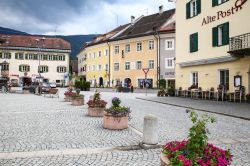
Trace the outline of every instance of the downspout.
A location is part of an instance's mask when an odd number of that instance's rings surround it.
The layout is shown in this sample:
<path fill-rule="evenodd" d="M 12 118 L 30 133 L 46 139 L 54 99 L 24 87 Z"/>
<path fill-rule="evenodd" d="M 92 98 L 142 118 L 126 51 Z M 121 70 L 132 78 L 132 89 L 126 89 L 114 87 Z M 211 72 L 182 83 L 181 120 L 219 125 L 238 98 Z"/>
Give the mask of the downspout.
<path fill-rule="evenodd" d="M 109 69 L 108 74 L 109 72 L 108 76 L 109 84 L 108 82 L 108 87 L 110 87 L 110 76 L 111 72 L 110 68 L 111 64 L 110 49 L 110 45 L 108 41 L 107 42 L 108 48 L 108 52 L 109 56 L 108 54 L 109 58 L 109 62 L 108 71 Z"/>
<path fill-rule="evenodd" d="M 157 30 L 156 31 L 156 27 L 154 30 L 155 32 L 154 37 L 156 38 L 157 42 L 157 88 L 159 88 L 159 84 L 160 72 L 159 61 L 160 63 L 160 36 Z"/>

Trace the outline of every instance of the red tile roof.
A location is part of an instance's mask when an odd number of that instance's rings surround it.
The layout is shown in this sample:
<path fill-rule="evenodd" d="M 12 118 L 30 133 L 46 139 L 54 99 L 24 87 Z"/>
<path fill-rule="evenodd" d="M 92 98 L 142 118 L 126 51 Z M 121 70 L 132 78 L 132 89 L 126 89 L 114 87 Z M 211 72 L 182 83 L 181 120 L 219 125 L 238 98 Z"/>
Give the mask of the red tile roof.
<path fill-rule="evenodd" d="M 37 48 L 39 47 L 49 49 L 70 50 L 71 48 L 70 43 L 61 38 L 47 37 L 32 35 L 12 35 L 0 34 L 0 41 L 6 41 L 1 44 L 1 46 L 12 47 L 18 47 Z"/>

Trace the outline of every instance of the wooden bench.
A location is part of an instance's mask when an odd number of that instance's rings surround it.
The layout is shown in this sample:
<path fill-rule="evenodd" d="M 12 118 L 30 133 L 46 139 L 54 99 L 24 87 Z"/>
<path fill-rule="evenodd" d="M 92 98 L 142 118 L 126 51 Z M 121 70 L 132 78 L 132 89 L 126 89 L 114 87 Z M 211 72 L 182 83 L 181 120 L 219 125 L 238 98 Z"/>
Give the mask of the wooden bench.
<path fill-rule="evenodd" d="M 59 96 L 58 89 L 53 88 L 49 89 L 49 90 L 47 94 L 44 94 L 44 97 L 54 98 L 55 97 L 59 98 Z"/>

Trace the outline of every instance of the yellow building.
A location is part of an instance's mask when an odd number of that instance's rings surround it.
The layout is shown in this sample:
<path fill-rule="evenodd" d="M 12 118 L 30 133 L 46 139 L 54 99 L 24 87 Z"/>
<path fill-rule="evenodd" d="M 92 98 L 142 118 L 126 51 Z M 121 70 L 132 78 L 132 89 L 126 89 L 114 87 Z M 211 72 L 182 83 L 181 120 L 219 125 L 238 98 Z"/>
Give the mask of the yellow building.
<path fill-rule="evenodd" d="M 113 86 L 123 86 L 127 87 L 131 85 L 135 87 L 143 87 L 147 86 L 150 88 L 157 87 L 157 82 L 160 78 L 160 60 L 159 56 L 160 46 L 160 34 L 167 33 L 169 32 L 169 30 L 161 31 L 162 27 L 168 22 L 169 18 L 173 15 L 175 11 L 174 9 L 166 11 L 164 11 L 161 5 L 159 12 L 155 14 L 147 16 L 143 16 L 134 21 L 133 15 L 131 18 L 131 25 L 125 30 L 121 33 L 110 39 L 111 47 L 111 68 L 112 70 L 111 75 Z M 145 75 L 142 68 L 148 68 L 149 70 L 147 74 L 147 80 L 145 80 Z"/>
<path fill-rule="evenodd" d="M 219 85 L 223 85 L 228 92 L 234 92 L 241 85 L 245 87 L 246 93 L 249 93 L 250 89 L 250 27 L 249 17 L 250 12 L 250 2 L 246 0 L 215 0 L 211 1 L 205 0 L 180 0 L 176 2 L 176 19 L 177 23 L 176 28 L 176 87 L 182 87 L 184 90 L 194 84 L 200 87 L 204 90 L 214 87 L 215 91 Z"/>
<path fill-rule="evenodd" d="M 91 86 L 99 86 L 97 87 L 109 86 L 110 80 L 110 73 L 111 73 L 109 65 L 111 60 L 110 57 L 110 48 L 111 46 L 108 40 L 116 34 L 118 33 L 128 26 L 128 24 L 122 26 L 120 26 L 113 30 L 105 34 L 98 36 L 92 41 L 86 44 L 83 49 L 78 55 L 79 73 L 81 73 L 86 80 L 91 82 Z M 86 74 L 86 76 L 83 75 Z"/>

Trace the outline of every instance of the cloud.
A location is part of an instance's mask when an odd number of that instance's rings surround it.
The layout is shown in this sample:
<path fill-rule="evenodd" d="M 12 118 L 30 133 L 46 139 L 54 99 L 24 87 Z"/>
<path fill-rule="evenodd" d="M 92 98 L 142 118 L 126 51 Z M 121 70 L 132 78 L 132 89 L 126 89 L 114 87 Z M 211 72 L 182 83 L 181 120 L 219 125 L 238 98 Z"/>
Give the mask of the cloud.
<path fill-rule="evenodd" d="M 91 34 L 98 33 L 98 34 L 107 32 L 119 25 L 127 23 L 130 21 L 130 16 L 133 15 L 137 17 L 141 15 L 151 14 L 158 11 L 158 6 L 163 4 L 165 9 L 169 9 L 174 7 L 174 5 L 167 2 L 167 0 L 136 0 L 138 1 L 130 0 L 34 0 L 1 0 L 0 3 L 1 8 L 0 13 L 0 26 L 12 28 L 34 34 L 47 34 L 54 35 L 56 30 L 57 35 Z"/>

